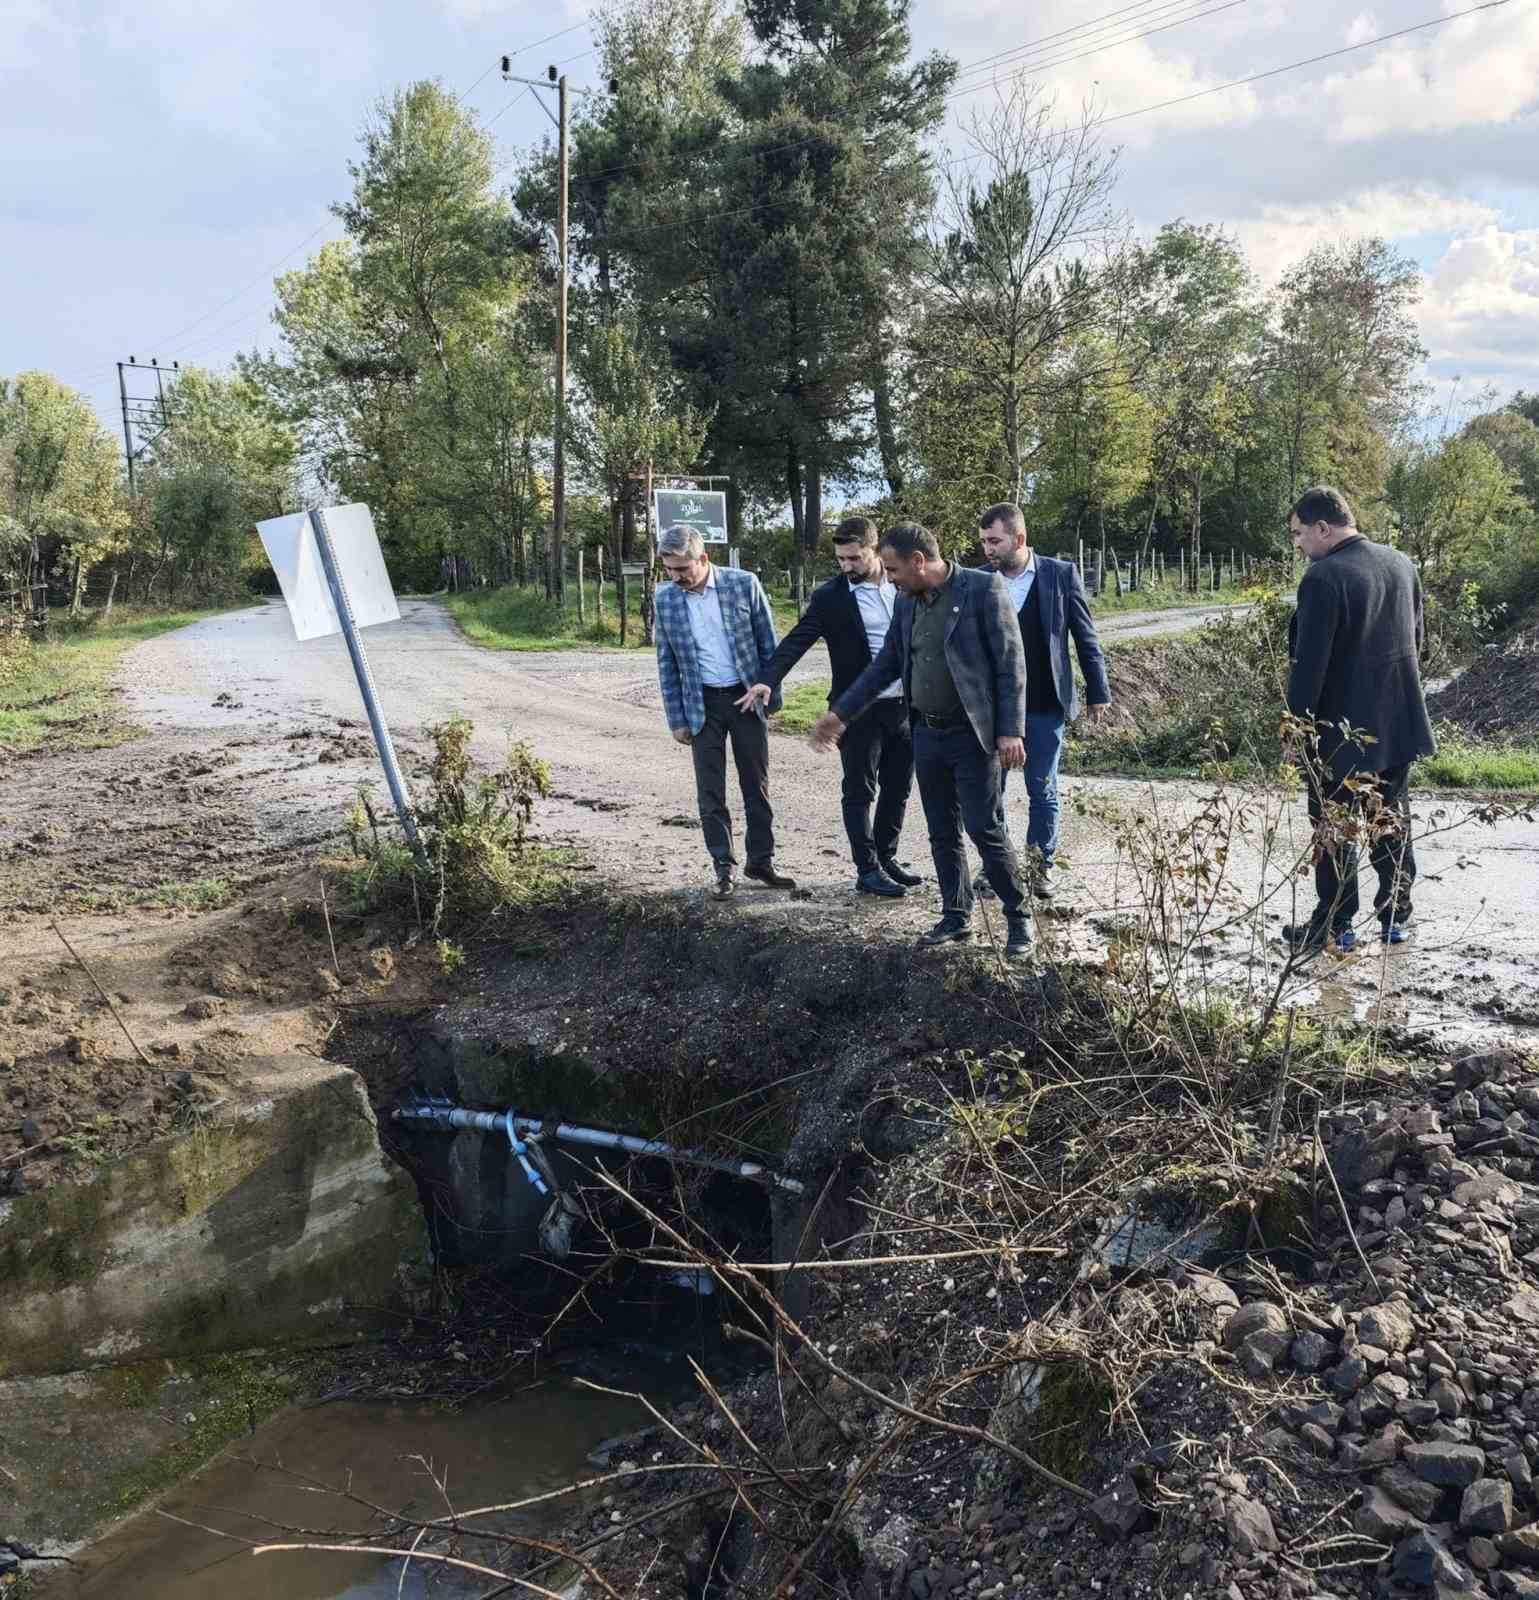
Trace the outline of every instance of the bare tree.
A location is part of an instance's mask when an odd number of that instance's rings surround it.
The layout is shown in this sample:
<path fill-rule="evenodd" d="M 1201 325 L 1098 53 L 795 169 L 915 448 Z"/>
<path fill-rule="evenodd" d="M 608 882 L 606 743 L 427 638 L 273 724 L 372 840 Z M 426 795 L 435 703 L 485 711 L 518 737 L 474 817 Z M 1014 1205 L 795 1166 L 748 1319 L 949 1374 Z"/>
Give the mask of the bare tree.
<path fill-rule="evenodd" d="M 927 250 L 926 364 L 996 395 L 1002 412 L 1005 490 L 1009 499 L 1021 500 L 1027 462 L 1032 452 L 1030 402 L 1057 385 L 1061 358 L 1079 335 L 1115 320 L 1118 297 L 1111 293 L 1127 227 L 1112 201 L 1118 153 L 1101 145 L 1092 106 L 1083 105 L 1074 124 L 1060 124 L 1055 99 L 1035 83 L 1018 80 L 970 118 L 964 130 L 967 152 L 945 163 L 942 191 Z"/>

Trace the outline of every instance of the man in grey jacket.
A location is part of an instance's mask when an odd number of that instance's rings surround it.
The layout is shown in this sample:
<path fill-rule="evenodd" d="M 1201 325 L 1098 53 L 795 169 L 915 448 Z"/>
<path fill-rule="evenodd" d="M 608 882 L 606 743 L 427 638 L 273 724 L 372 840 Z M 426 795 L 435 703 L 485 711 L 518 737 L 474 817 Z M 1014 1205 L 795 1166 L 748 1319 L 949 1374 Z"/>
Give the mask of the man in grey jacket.
<path fill-rule="evenodd" d="M 1000 772 L 1023 766 L 1026 664 L 1019 628 L 1003 581 L 996 574 L 966 569 L 943 559 L 933 534 L 916 524 L 903 523 L 883 532 L 877 549 L 888 578 L 900 592 L 883 645 L 873 661 L 814 726 L 813 746 L 827 749 L 888 686 L 901 680 L 913 727 L 914 764 L 943 902 L 943 918 L 919 940 L 926 947 L 969 940 L 973 900 L 962 840 L 963 827 L 980 853 L 988 882 L 999 897 L 1008 924 L 1006 954 L 1015 959 L 1029 954 L 1033 938 L 1018 861 L 1005 831 Z"/>
<path fill-rule="evenodd" d="M 1422 597 L 1418 574 L 1406 555 L 1362 536 L 1347 501 L 1337 490 L 1319 485 L 1300 496 L 1289 519 L 1294 545 L 1311 563 L 1301 582 L 1290 637 L 1289 712 L 1313 725 L 1314 748 L 1306 761 L 1310 817 L 1316 823 L 1315 865 L 1316 905 L 1307 922 L 1286 927 L 1284 936 L 1299 951 L 1313 952 L 1334 939 L 1338 949 L 1351 949 L 1359 904 L 1357 835 L 1366 831 L 1379 886 L 1374 902 L 1384 943 L 1399 944 L 1409 937 L 1414 862 L 1407 780 L 1414 760 L 1436 749 L 1420 682 L 1419 657 L 1423 642 Z"/>

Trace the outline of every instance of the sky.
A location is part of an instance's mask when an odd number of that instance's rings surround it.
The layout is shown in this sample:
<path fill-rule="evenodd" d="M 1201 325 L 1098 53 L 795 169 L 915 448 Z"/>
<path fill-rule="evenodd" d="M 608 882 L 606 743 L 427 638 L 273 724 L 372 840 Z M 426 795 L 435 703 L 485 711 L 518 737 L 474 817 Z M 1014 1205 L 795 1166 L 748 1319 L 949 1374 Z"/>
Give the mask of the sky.
<path fill-rule="evenodd" d="M 403 81 L 435 76 L 477 110 L 510 161 L 551 126 L 529 93 L 500 79 L 501 53 L 532 78 L 554 62 L 581 84 L 599 69 L 577 0 L 412 0 L 392 6 L 315 0 L 0 0 L 0 375 L 41 367 L 86 393 L 108 426 L 119 428 L 116 362 L 132 356 L 221 367 L 239 350 L 271 344 L 272 280 L 341 232 L 328 207 L 345 196 L 359 128 L 375 99 Z M 1379 233 L 1417 263 L 1424 277 L 1419 316 L 1430 380 L 1466 402 L 1483 388 L 1539 387 L 1539 0 L 1514 0 L 1461 17 L 1471 0 L 1389 0 L 1363 9 L 1333 0 L 1042 0 L 1030 7 L 998 0 L 915 0 L 911 20 L 916 51 L 945 50 L 965 68 L 940 143 L 965 150 L 961 123 L 1015 73 L 1036 78 L 1072 118 L 1088 98 L 1120 153 L 1119 202 L 1144 235 L 1176 217 L 1231 229 L 1268 282 L 1321 240 Z M 1437 25 L 1376 44 L 1380 36 L 1437 19 Z"/>

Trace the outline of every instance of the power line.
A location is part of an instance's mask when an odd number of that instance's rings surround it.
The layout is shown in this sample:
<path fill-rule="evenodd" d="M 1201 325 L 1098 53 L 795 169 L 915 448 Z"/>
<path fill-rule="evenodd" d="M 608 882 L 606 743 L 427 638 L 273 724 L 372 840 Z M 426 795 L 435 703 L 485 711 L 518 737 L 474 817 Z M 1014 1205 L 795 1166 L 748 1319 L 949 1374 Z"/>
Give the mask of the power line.
<path fill-rule="evenodd" d="M 1150 112 L 1178 105 L 1232 88 L 1246 85 L 1287 72 L 1359 51 L 1404 36 L 1440 26 L 1466 16 L 1502 7 L 1512 0 L 1485 0 L 1485 3 L 1383 34 L 1376 37 L 1222 84 L 1147 106 L 1134 111 L 1097 119 L 1097 125 L 1106 125 Z"/>
<path fill-rule="evenodd" d="M 1097 33 L 1114 32 L 1151 22 L 1163 13 L 1202 4 L 1205 0 L 1139 0 L 1136 4 L 1128 5 L 1093 22 L 1062 30 L 1026 44 L 1005 49 L 966 65 L 958 73 L 958 80 L 976 75 L 984 68 L 1044 52 L 1051 52 L 1073 45 L 1086 43 Z"/>
<path fill-rule="evenodd" d="M 1032 65 L 1031 71 L 1045 70 L 1083 58 L 1182 23 L 1242 4 L 1248 0 L 1226 0 L 1216 5 L 1210 0 L 1139 0 L 1121 10 L 1146 12 L 1151 17 L 1176 5 L 1209 7 L 1139 33 L 1106 41 L 1078 54 Z M 1021 52 L 1046 47 L 1050 41 L 1070 37 L 1064 42 L 1073 43 L 1092 36 L 1102 18 L 1071 27 L 964 66 L 958 76 L 965 76 L 1009 53 L 1019 58 Z M 594 181 L 641 168 L 682 169 L 692 158 L 686 156 L 669 158 L 656 162 L 647 159 L 616 164 L 583 174 L 584 181 Z M 740 142 L 746 158 L 757 159 L 802 148 L 823 141 L 827 135 L 820 133 L 770 146 L 754 146 L 750 140 Z M 947 96 L 948 102 L 979 87 L 1003 80 L 990 78 L 984 84 L 972 85 Z M 516 163 L 512 159 L 494 171 L 494 178 Z M 854 53 L 853 60 L 873 46 Z M 1121 12 L 1106 13 L 1114 18 Z"/>
<path fill-rule="evenodd" d="M 521 101 L 526 95 L 530 95 L 533 91 L 526 86 L 522 92 L 516 95 L 504 105 L 502 109 L 489 119 L 485 126 L 489 128 L 497 122 L 504 115 Z M 505 168 L 498 168 L 491 176 L 496 177 Z"/>
<path fill-rule="evenodd" d="M 1153 27 L 1111 40 L 1087 50 L 1032 63 L 1018 70 L 999 76 L 991 76 L 957 90 L 947 96 L 948 103 L 982 89 L 1063 66 L 1124 44 L 1139 40 L 1201 18 L 1234 8 L 1248 0 L 1222 0 L 1222 2 Z"/>
<path fill-rule="evenodd" d="M 274 271 L 300 251 L 328 227 L 329 223 L 322 223 L 308 234 L 297 244 L 261 273 L 218 304 L 194 319 L 182 328 L 159 339 L 148 341 L 152 348 L 166 347 L 174 343 L 262 283 L 270 281 Z"/>
<path fill-rule="evenodd" d="M 1137 117 L 1369 48 L 1411 34 L 1439 27 L 1460 19 L 1509 4 L 1512 0 L 1485 0 L 1482 4 L 1382 34 L 1370 39 L 1181 96 L 1094 120 L 1091 126 L 1103 126 Z M 786 200 L 774 200 L 686 218 L 673 222 L 604 235 L 606 241 L 619 241 L 680 227 L 695 227 L 718 220 L 786 205 Z M 937 164 L 943 170 L 979 160 L 978 155 L 968 155 Z"/>

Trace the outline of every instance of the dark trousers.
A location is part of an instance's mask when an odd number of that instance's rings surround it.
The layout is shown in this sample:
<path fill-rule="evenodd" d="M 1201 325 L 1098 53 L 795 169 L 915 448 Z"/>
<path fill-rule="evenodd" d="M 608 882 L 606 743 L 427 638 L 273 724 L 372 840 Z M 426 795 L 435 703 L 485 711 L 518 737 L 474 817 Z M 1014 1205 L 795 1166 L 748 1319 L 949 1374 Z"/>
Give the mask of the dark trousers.
<path fill-rule="evenodd" d="M 843 819 L 857 873 L 869 871 L 895 855 L 905 816 L 906 805 L 913 778 L 914 757 L 907 705 L 899 696 L 878 700 L 846 730 L 839 745 L 843 772 L 841 800 Z M 876 801 L 874 832 L 872 820 L 872 801 Z"/>
<path fill-rule="evenodd" d="M 726 795 L 726 745 L 730 742 L 741 790 L 746 822 L 746 854 L 748 866 L 769 865 L 773 856 L 772 811 L 768 794 L 768 739 L 766 721 L 754 713 L 736 711 L 734 702 L 746 692 L 742 686 L 728 689 L 704 688 L 705 724 L 691 741 L 699 813 L 707 850 L 718 866 L 735 864 L 732 821 Z"/>
<path fill-rule="evenodd" d="M 1378 773 L 1379 785 L 1368 794 L 1354 794 L 1340 787 L 1328 797 L 1333 819 L 1340 819 L 1340 828 L 1328 822 L 1329 838 L 1317 839 L 1314 852 L 1317 905 L 1312 920 L 1319 927 L 1346 928 L 1356 920 L 1360 905 L 1358 889 L 1360 854 L 1356 833 L 1365 829 L 1370 839 L 1369 860 L 1379 879 L 1373 905 L 1382 925 L 1407 921 L 1411 914 L 1411 887 L 1416 877 L 1408 790 L 1409 764 Z M 1309 784 L 1309 816 L 1318 827 L 1326 809 L 1317 785 Z"/>
<path fill-rule="evenodd" d="M 996 751 L 984 750 L 970 724 L 936 730 L 917 720 L 913 726 L 914 767 L 926 819 L 945 917 L 963 922 L 971 918 L 973 895 L 962 839 L 963 827 L 979 853 L 986 878 L 998 896 L 1007 918 L 1012 920 L 1025 915 L 1025 900 L 1017 857 L 1006 833 L 1001 795 L 1001 769 Z"/>

